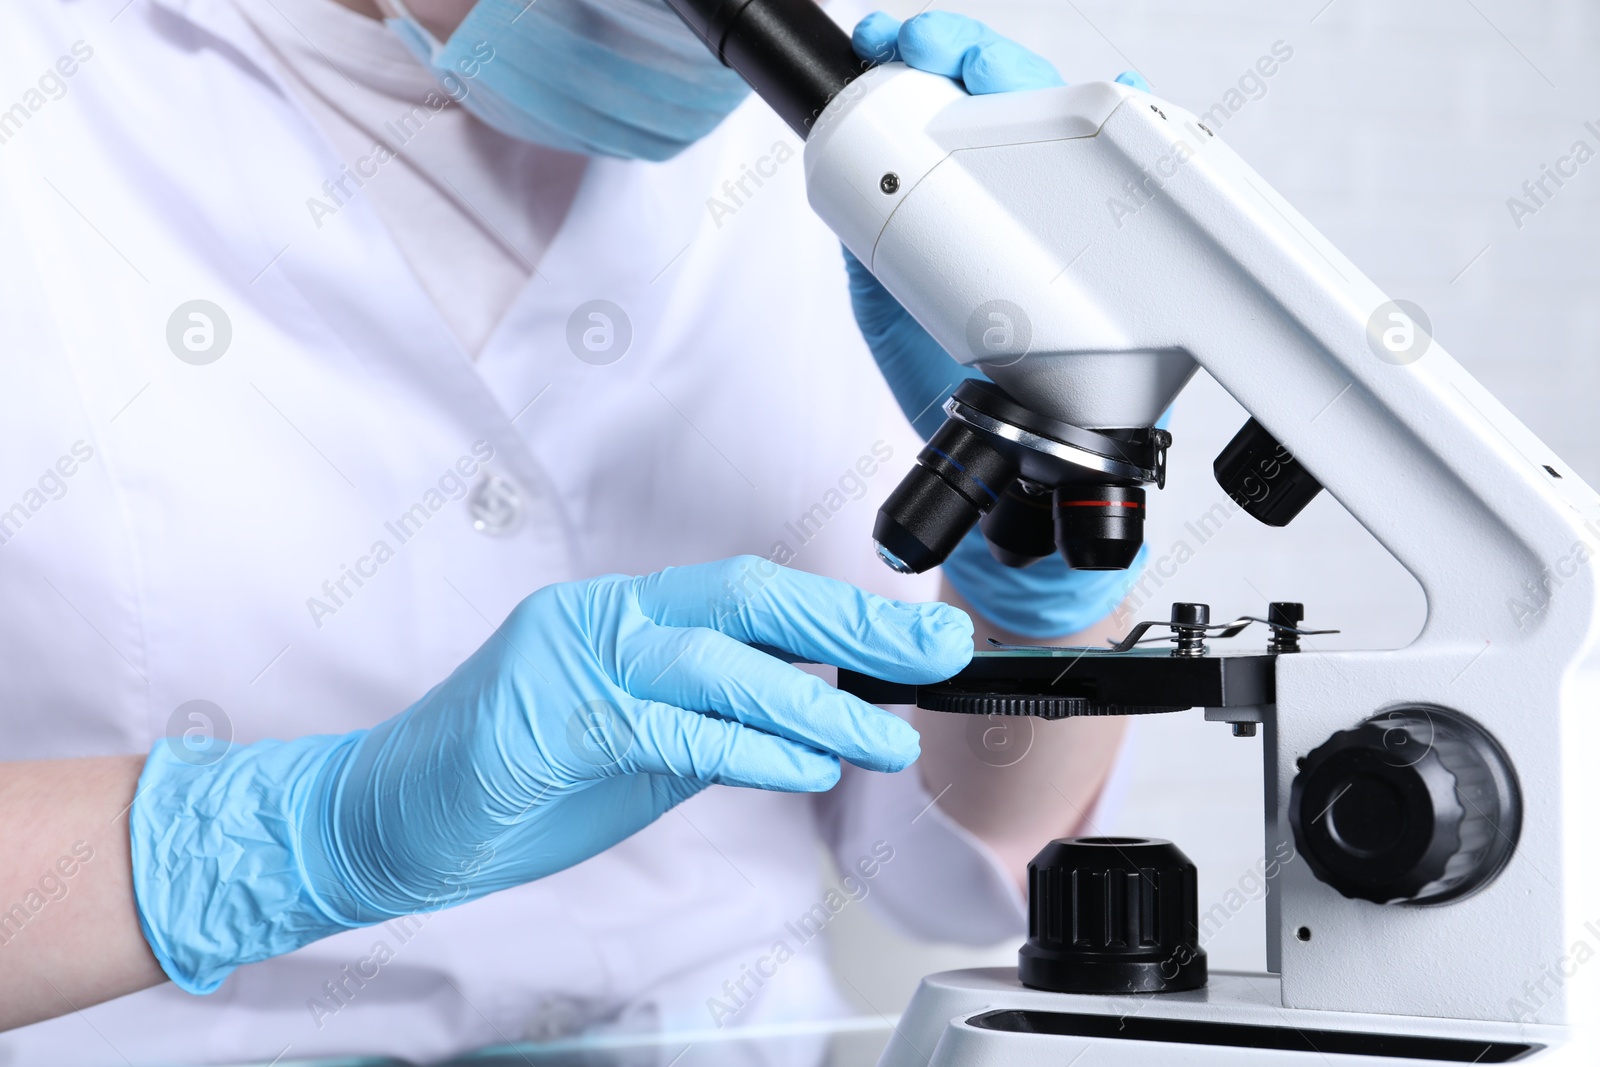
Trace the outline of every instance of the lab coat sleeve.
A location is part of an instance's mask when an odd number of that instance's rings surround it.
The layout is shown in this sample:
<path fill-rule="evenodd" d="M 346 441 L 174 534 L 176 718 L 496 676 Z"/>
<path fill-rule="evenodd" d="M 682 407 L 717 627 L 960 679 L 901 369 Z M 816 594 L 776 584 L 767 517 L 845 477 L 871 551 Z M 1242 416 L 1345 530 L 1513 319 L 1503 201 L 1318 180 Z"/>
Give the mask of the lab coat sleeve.
<path fill-rule="evenodd" d="M 923 785 L 916 765 L 896 774 L 875 773 L 847 766 L 838 787 L 817 797 L 822 835 L 841 874 L 861 876 L 875 868 L 868 903 L 879 919 L 898 932 L 918 939 L 981 946 L 1022 939 L 1027 931 L 1026 897 L 985 843 L 946 814 Z M 1107 834 L 1127 777 L 1128 756 L 1125 748 L 1078 834 Z M 888 862 L 875 863 L 886 854 L 893 856 Z"/>

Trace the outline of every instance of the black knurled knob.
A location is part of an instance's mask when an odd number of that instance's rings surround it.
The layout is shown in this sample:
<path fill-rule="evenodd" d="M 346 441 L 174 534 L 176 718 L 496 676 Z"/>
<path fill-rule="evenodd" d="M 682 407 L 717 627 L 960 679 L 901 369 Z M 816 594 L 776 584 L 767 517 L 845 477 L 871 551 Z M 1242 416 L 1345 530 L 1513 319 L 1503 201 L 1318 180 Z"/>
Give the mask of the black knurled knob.
<path fill-rule="evenodd" d="M 1490 881 L 1508 861 L 1519 837 L 1521 814 L 1519 790 L 1509 761 L 1495 740 L 1468 718 L 1442 708 L 1414 707 L 1393 710 L 1333 736 L 1306 756 L 1291 788 L 1290 821 L 1299 851 L 1316 877 L 1347 897 L 1381 903 L 1440 903 L 1464 896 Z"/>
<path fill-rule="evenodd" d="M 1286 526 L 1321 492 L 1322 486 L 1310 472 L 1260 424 L 1252 417 L 1217 457 L 1213 466 L 1215 478 L 1236 504 L 1263 523 L 1276 527 Z"/>
<path fill-rule="evenodd" d="M 1019 954 L 1019 980 L 1026 986 L 1054 992 L 1105 994 L 1169 992 L 1200 988 L 1207 979 L 1206 955 L 1198 943 L 1197 867 L 1171 841 L 1126 837 L 1086 837 L 1052 841 L 1029 863 L 1029 937 Z"/>

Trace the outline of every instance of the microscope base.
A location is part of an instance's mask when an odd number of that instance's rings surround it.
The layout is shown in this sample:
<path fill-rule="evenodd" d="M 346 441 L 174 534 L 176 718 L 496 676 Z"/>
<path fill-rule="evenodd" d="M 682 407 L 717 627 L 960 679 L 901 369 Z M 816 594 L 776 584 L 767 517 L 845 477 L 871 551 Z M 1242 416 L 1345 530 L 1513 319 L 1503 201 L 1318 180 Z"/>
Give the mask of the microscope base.
<path fill-rule="evenodd" d="M 1566 1028 L 1302 1010 L 1281 1007 L 1279 982 L 1276 975 L 1213 971 L 1207 986 L 1190 992 L 1109 996 L 1048 993 L 1021 987 L 1012 968 L 990 968 L 939 973 L 924 979 L 879 1062 L 881 1067 L 1065 1067 L 1080 1058 L 1099 1067 L 1160 1064 L 1164 1067 L 1233 1067 L 1240 1064 L 1375 1067 L 1388 1065 L 1521 1063 L 1558 1064 L 1577 1061 Z"/>

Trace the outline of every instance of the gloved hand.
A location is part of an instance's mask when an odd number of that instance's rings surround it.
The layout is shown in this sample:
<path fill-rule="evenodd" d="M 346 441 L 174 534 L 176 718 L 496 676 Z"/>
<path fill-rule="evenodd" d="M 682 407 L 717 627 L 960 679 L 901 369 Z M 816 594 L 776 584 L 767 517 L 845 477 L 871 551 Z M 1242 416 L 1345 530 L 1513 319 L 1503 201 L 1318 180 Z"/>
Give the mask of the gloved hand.
<path fill-rule="evenodd" d="M 1058 555 L 1023 569 L 1007 568 L 994 559 L 976 528 L 944 563 L 944 574 L 969 603 L 993 622 L 1015 633 L 1034 638 L 1057 637 L 1087 628 L 1119 605 L 1144 564 L 1145 551 L 1126 572 L 1073 572 Z M 879 63 L 900 60 L 913 68 L 952 77 L 974 95 L 1055 87 L 1065 84 L 1048 60 L 999 35 L 977 20 L 951 12 L 929 11 L 902 22 L 880 11 L 869 15 L 856 26 L 852 40 L 858 57 Z M 983 375 L 953 359 L 849 251 L 845 251 L 851 297 L 858 324 L 897 402 L 925 441 L 944 421 L 943 403 L 963 380 Z M 1141 75 L 1126 71 L 1116 81 L 1149 92 Z"/>
<path fill-rule="evenodd" d="M 524 600 L 480 649 L 408 710 L 370 730 L 235 747 L 205 766 L 163 740 L 151 750 L 131 813 L 133 873 L 140 919 L 147 940 L 168 976 L 189 992 L 211 992 L 238 965 L 275 956 L 341 930 L 456 904 L 562 870 L 618 843 L 712 783 L 795 792 L 827 790 L 838 780 L 841 759 L 875 771 L 900 771 L 920 754 L 917 732 L 897 717 L 836 690 L 760 648 L 912 683 L 943 679 L 963 667 L 972 654 L 971 620 L 948 605 L 899 603 L 750 556 L 636 578 L 613 576 L 547 587 Z"/>

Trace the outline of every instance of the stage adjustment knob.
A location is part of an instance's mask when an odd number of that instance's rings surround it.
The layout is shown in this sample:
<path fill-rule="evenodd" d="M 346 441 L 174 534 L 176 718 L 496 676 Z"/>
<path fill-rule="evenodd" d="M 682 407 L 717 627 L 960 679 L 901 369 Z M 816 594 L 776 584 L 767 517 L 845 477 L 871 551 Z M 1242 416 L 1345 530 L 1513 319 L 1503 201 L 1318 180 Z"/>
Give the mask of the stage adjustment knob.
<path fill-rule="evenodd" d="M 1290 821 L 1299 851 L 1317 878 L 1347 897 L 1382 903 L 1432 904 L 1457 899 L 1488 883 L 1503 867 L 1514 850 L 1520 828 L 1521 808 L 1514 772 L 1499 745 L 1475 723 L 1456 713 L 1432 707 L 1409 707 L 1385 713 L 1353 729 L 1336 733 L 1303 760 L 1291 790 Z"/>
<path fill-rule="evenodd" d="M 1029 863 L 1029 937 L 1019 954 L 1019 979 L 1025 986 L 1056 992 L 1111 994 L 1168 992 L 1200 988 L 1207 979 L 1205 954 L 1198 944 L 1197 868 L 1173 843 L 1162 840 L 1126 837 L 1087 837 L 1052 841 Z"/>

